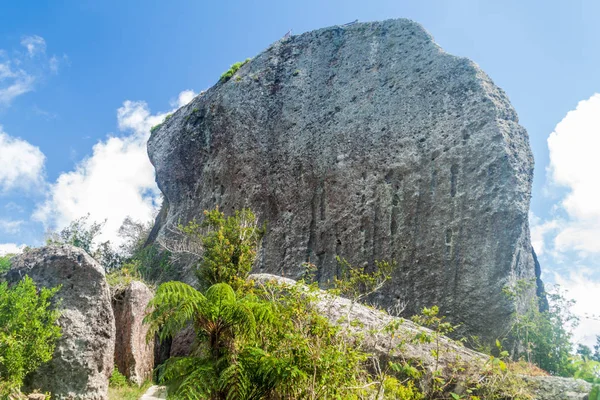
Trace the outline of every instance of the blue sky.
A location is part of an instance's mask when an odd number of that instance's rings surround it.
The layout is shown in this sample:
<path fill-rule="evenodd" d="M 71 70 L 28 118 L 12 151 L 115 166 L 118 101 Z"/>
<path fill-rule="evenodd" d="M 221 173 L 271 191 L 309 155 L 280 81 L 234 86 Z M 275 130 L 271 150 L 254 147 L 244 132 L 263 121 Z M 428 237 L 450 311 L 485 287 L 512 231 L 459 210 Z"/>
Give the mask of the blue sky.
<path fill-rule="evenodd" d="M 322 1 L 309 0 L 300 2 L 256 1 L 203 2 L 197 1 L 37 1 L 35 8 L 22 2 L 2 1 L 0 7 L 0 229 L 0 252 L 21 244 L 41 245 L 46 227 L 60 227 L 86 212 L 99 219 L 109 218 L 108 228 L 114 230 L 126 213 L 142 219 L 151 214 L 157 192 L 145 156 L 144 142 L 150 125 L 161 121 L 165 113 L 188 101 L 193 94 L 211 86 L 231 63 L 253 56 L 292 29 L 294 34 L 358 19 L 364 21 L 404 17 L 420 22 L 447 52 L 471 58 L 506 91 L 530 136 L 536 164 L 531 217 L 533 238 L 548 282 L 560 282 L 578 302 L 578 314 L 600 313 L 600 191 L 595 188 L 595 173 L 600 170 L 594 151 L 600 143 L 600 90 L 600 51 L 600 1 L 540 1 Z M 600 330 L 600 322 L 584 318 L 577 333 L 579 339 L 589 343 Z"/>

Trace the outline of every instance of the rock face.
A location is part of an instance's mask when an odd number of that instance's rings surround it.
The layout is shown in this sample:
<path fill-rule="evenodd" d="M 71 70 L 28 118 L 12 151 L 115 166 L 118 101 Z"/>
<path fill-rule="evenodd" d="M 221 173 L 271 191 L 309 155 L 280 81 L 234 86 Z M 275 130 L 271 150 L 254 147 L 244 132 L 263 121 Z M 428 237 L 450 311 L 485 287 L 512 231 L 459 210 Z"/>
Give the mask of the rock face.
<path fill-rule="evenodd" d="M 27 274 L 38 286 L 49 287 L 63 286 L 56 296 L 60 301 L 61 315 L 58 322 L 62 328 L 62 337 L 58 340 L 52 361 L 42 366 L 27 378 L 26 388 L 52 392 L 52 399 L 108 400 L 108 380 L 112 372 L 114 359 L 115 325 L 111 304 L 111 295 L 102 267 L 81 249 L 66 245 L 45 247 L 32 250 L 14 258 L 11 270 L 7 273 L 7 280 L 12 283 L 17 282 Z"/>
<path fill-rule="evenodd" d="M 154 341 L 148 342 L 147 338 L 148 326 L 143 323 L 147 305 L 154 295 L 153 291 L 143 283 L 138 281 L 133 281 L 128 286 L 115 290 L 113 294 L 112 303 L 116 326 L 115 359 L 115 365 L 121 373 L 125 375 L 129 380 L 139 385 L 151 378 L 154 366 Z"/>
<path fill-rule="evenodd" d="M 164 209 L 153 232 L 158 241 L 169 239 L 172 225 L 202 216 L 202 211 L 219 205 L 226 213 L 248 206 L 268 225 L 256 271 L 296 278 L 303 272 L 301 262 L 309 261 L 317 265 L 319 282 L 325 283 L 337 273 L 336 254 L 356 265 L 373 265 L 375 260 L 394 260 L 397 264 L 391 281 L 373 302 L 386 308 L 405 301 L 407 315 L 418 313 L 423 306 L 439 305 L 443 313 L 463 325 L 463 334 L 473 334 L 491 340 L 505 333 L 515 304 L 506 299 L 501 288 L 520 279 L 535 279 L 528 220 L 533 164 L 528 138 L 505 94 L 472 61 L 446 54 L 420 25 L 406 19 L 332 27 L 280 40 L 239 69 L 230 80 L 218 83 L 174 114 L 149 138 L 148 151 L 156 170 L 158 184 L 165 196 Z M 188 280 L 184 266 L 178 279 Z"/>

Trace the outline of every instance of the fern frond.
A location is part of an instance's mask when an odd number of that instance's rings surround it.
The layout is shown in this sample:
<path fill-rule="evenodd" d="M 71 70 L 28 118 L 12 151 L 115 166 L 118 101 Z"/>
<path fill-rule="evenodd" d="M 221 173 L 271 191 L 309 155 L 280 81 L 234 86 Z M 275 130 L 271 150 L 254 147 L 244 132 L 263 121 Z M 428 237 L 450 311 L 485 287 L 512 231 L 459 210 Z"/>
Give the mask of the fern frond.
<path fill-rule="evenodd" d="M 151 338 L 158 332 L 160 340 L 171 337 L 193 321 L 200 311 L 207 308 L 207 298 L 191 286 L 181 282 L 168 282 L 159 286 L 154 298 L 150 302 L 148 306 L 151 310 L 144 320 L 149 326 L 148 337 Z"/>

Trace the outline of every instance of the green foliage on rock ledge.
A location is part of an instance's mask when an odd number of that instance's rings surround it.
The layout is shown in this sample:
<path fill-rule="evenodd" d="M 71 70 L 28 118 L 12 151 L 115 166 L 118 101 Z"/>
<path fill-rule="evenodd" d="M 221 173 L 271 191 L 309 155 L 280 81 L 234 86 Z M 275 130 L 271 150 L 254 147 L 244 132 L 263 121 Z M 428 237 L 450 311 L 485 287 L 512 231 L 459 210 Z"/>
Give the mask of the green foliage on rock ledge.
<path fill-rule="evenodd" d="M 250 57 L 242 62 L 237 62 L 231 65 L 231 66 L 227 71 L 222 74 L 220 78 L 220 82 L 227 82 L 240 68 L 251 60 Z"/>
<path fill-rule="evenodd" d="M 60 288 L 49 289 L 43 288 L 38 291 L 33 281 L 26 276 L 21 282 L 10 288 L 6 282 L 0 283 L 0 398 L 5 398 L 15 391 L 19 389 L 26 375 L 34 370 L 43 363 L 51 360 L 54 350 L 56 341 L 60 336 L 60 327 L 56 324 L 60 313 L 51 306 L 51 300 Z"/>

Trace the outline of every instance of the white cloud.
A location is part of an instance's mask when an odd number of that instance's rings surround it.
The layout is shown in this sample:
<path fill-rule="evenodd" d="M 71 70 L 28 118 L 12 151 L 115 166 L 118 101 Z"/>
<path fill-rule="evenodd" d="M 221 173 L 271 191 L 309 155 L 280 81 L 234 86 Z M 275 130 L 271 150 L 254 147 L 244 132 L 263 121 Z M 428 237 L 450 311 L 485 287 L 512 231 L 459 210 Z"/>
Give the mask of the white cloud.
<path fill-rule="evenodd" d="M 187 104 L 193 100 L 193 98 L 198 94 L 191 90 L 185 90 L 181 92 L 180 93 L 178 97 L 175 101 L 171 101 L 171 106 L 175 108 L 179 108 Z"/>
<path fill-rule="evenodd" d="M 9 254 L 18 254 L 22 252 L 25 246 L 26 245 L 19 245 L 12 243 L 3 243 L 5 244 L 0 244 L 0 256 L 3 256 Z"/>
<path fill-rule="evenodd" d="M 49 65 L 50 69 L 53 73 L 58 73 L 59 65 L 59 61 L 57 57 L 56 56 L 52 56 L 49 61 Z"/>
<path fill-rule="evenodd" d="M 596 335 L 600 335 L 600 321 L 591 315 L 600 313 L 598 306 L 600 302 L 600 263 L 597 258 L 600 253 L 600 186 L 598 179 L 600 168 L 600 158 L 597 153 L 600 146 L 600 94 L 595 94 L 588 99 L 580 102 L 576 108 L 568 113 L 549 136 L 548 143 L 550 163 L 547 169 L 547 175 L 550 188 L 559 189 L 559 202 L 553 208 L 550 220 L 542 221 L 534 215 L 530 215 L 532 242 L 539 254 L 546 254 L 546 271 L 555 267 L 555 273 L 548 276 L 568 291 L 567 297 L 577 301 L 572 311 L 582 320 L 575 332 L 575 341 L 593 345 Z"/>
<path fill-rule="evenodd" d="M 35 77 L 22 70 L 15 70 L 11 69 L 10 63 L 0 64 L 0 83 L 0 105 L 8 105 L 17 97 L 34 89 Z"/>
<path fill-rule="evenodd" d="M 553 220 L 542 222 L 540 218 L 536 216 L 533 212 L 529 212 L 529 218 L 531 237 L 531 241 L 537 255 L 539 256 L 543 255 L 546 251 L 546 236 L 547 236 L 554 231 L 559 227 L 559 220 Z"/>
<path fill-rule="evenodd" d="M 0 106 L 8 106 L 14 99 L 23 94 L 33 91 L 37 82 L 42 81 L 48 70 L 54 74 L 58 73 L 59 65 L 63 63 L 68 63 L 68 58 L 65 54 L 61 57 L 53 56 L 49 58 L 46 54 L 46 42 L 42 37 L 35 35 L 31 35 L 22 37 L 21 44 L 27 51 L 16 51 L 12 52 L 13 56 L 9 57 L 8 52 L 0 50 Z"/>
<path fill-rule="evenodd" d="M 600 186 L 598 182 L 598 171 L 600 171 L 600 158 L 597 153 L 600 146 L 600 94 L 595 94 L 590 99 L 580 102 L 574 110 L 569 112 L 557 126 L 548 139 L 548 145 L 550 153 L 550 165 L 548 171 L 551 183 L 558 186 L 566 187 L 569 191 L 560 204 L 561 208 L 565 211 L 569 218 L 567 223 L 555 238 L 555 245 L 558 251 L 576 250 L 594 252 L 600 252 Z"/>
<path fill-rule="evenodd" d="M 4 233 L 14 234 L 19 232 L 21 227 L 25 221 L 19 220 L 8 220 L 0 219 L 0 232 L 6 232 Z"/>
<path fill-rule="evenodd" d="M 0 191 L 7 191 L 16 188 L 31 189 L 43 181 L 45 155 L 39 150 L 39 148 L 22 139 L 12 137 L 5 133 L 0 125 Z"/>
<path fill-rule="evenodd" d="M 48 61 L 48 65 L 50 69 L 51 73 L 58 74 L 59 70 L 62 65 L 66 65 L 69 66 L 70 62 L 68 56 L 64 53 L 62 57 L 58 57 L 54 54 Z"/>
<path fill-rule="evenodd" d="M 41 54 L 45 53 L 46 49 L 46 44 L 45 40 L 41 37 L 37 35 L 29 35 L 23 37 L 21 41 L 21 45 L 27 49 L 29 56 L 33 56 L 37 54 Z"/>
<path fill-rule="evenodd" d="M 582 267 L 579 272 L 572 272 L 567 276 L 555 275 L 555 280 L 563 289 L 567 290 L 567 298 L 573 298 L 576 302 L 572 310 L 580 319 L 579 325 L 574 329 L 574 340 L 578 343 L 582 343 L 592 347 L 596 342 L 596 335 L 600 335 L 600 310 L 598 306 L 600 294 L 600 282 L 596 282 L 591 279 L 591 270 Z"/>
<path fill-rule="evenodd" d="M 118 128 L 131 134 L 123 137 L 111 137 L 94 145 L 91 156 L 81 161 L 73 171 L 61 174 L 55 183 L 51 185 L 49 195 L 45 203 L 39 206 L 34 215 L 34 219 L 41 221 L 48 227 L 55 229 L 61 229 L 77 218 L 90 214 L 91 221 L 107 221 L 100 240 L 110 240 L 114 243 L 119 243 L 118 230 L 126 216 L 145 223 L 153 217 L 160 199 L 160 193 L 155 183 L 154 170 L 147 156 L 146 143 L 149 136 L 151 127 L 163 121 L 167 113 L 152 115 L 146 102 L 125 101 L 117 111 Z"/>

